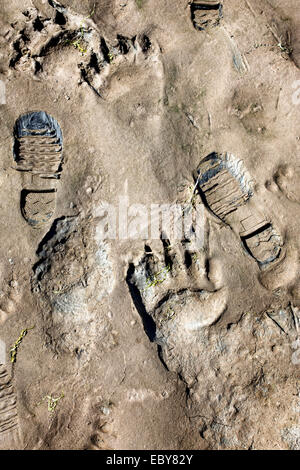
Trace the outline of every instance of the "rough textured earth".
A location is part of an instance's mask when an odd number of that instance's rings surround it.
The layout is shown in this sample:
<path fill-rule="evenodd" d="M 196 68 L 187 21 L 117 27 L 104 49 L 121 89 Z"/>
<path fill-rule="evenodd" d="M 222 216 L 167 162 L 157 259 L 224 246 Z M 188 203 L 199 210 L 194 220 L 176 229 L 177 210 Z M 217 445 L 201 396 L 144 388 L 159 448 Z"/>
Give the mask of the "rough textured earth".
<path fill-rule="evenodd" d="M 0 107 L 1 151 L 0 174 L 0 361 L 0 449 L 300 449 L 300 337 L 299 222 L 300 208 L 299 163 L 300 15 L 297 0 L 226 0 L 219 2 L 176 0 L 23 0 L 0 1 L 0 76 L 2 97 Z M 128 198 L 130 204 L 199 204 L 204 240 L 200 247 L 192 237 L 145 237 L 103 240 L 101 233 L 105 203 L 119 206 L 119 197 Z M 41 111 L 55 118 L 63 134 L 63 154 L 58 130 L 43 135 L 23 120 L 19 132 L 16 124 L 23 114 Z M 14 363 L 9 352 L 18 340 Z M 45 171 L 43 164 L 44 155 L 50 162 Z"/>

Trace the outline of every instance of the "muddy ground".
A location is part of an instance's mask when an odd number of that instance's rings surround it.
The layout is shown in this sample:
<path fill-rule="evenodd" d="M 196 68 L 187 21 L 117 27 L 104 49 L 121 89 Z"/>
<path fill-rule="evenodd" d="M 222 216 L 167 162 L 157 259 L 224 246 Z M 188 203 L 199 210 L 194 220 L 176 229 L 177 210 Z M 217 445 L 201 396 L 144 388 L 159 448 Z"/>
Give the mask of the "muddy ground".
<path fill-rule="evenodd" d="M 300 449 L 300 339 L 299 222 L 300 206 L 299 165 L 300 57 L 300 15 L 297 0 L 225 0 L 221 2 L 189 2 L 185 0 L 42 0 L 1 0 L 0 32 L 0 215 L 0 449 Z M 149 230 L 149 211 L 152 204 L 183 205 L 188 212 L 197 210 L 201 239 L 195 239 L 193 230 L 179 238 L 158 228 L 158 237 Z M 136 236 L 120 232 L 127 202 L 132 205 L 127 226 L 138 212 L 147 226 Z M 103 237 L 108 204 L 116 210 L 116 233 Z"/>

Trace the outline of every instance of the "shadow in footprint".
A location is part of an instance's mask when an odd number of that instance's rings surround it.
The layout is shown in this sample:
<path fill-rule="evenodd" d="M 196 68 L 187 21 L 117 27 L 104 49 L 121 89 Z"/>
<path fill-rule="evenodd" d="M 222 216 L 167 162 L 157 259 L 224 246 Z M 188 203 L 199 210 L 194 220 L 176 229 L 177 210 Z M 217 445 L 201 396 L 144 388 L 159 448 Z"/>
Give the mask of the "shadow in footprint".
<path fill-rule="evenodd" d="M 137 310 L 142 320 L 145 332 L 151 342 L 154 342 L 156 337 L 156 325 L 154 321 L 147 311 L 143 303 L 141 295 L 138 289 L 131 281 L 132 276 L 134 275 L 135 269 L 134 265 L 130 263 L 126 278 L 126 280 L 132 299 Z"/>

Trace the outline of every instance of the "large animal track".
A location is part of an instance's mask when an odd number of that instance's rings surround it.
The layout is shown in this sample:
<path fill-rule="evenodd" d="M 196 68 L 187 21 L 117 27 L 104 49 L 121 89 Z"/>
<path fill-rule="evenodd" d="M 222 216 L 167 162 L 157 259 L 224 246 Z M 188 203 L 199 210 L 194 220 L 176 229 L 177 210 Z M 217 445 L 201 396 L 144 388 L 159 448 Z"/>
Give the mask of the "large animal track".
<path fill-rule="evenodd" d="M 139 32 L 131 38 L 120 34 L 112 35 L 99 30 L 94 22 L 92 13 L 84 18 L 70 9 L 64 7 L 57 2 L 48 1 L 49 17 L 45 17 L 37 10 L 33 8 L 23 12 L 25 21 L 11 25 L 10 38 L 13 46 L 8 65 L 11 70 L 18 72 L 25 72 L 34 75 L 36 79 L 55 80 L 55 87 L 59 83 L 67 94 L 69 90 L 65 86 L 68 81 L 77 87 L 84 83 L 100 98 L 109 98 L 113 87 L 111 81 L 118 71 L 118 81 L 120 80 L 119 71 L 128 66 L 133 68 L 139 62 L 143 62 L 157 52 L 147 34 L 143 32 Z M 70 71 L 62 76 L 57 66 L 58 58 L 70 65 Z"/>
<path fill-rule="evenodd" d="M 46 338 L 46 344 L 56 353 L 66 352 L 73 354 L 79 359 L 90 352 L 96 339 L 102 342 L 103 349 L 110 349 L 114 347 L 115 343 L 114 333 L 108 319 L 104 315 L 100 322 L 96 323 L 97 307 L 111 291 L 114 286 L 111 261 L 109 255 L 109 246 L 103 242 L 93 243 L 87 241 L 92 239 L 93 227 L 90 220 L 83 220 L 73 217 L 64 217 L 56 220 L 40 244 L 37 251 L 38 260 L 34 267 L 34 272 L 32 280 L 32 287 L 42 306 L 44 321 L 44 331 Z"/>
<path fill-rule="evenodd" d="M 24 184 L 26 186 L 21 193 L 21 211 L 24 218 L 32 227 L 37 228 L 41 227 L 51 219 L 55 211 L 56 188 L 55 182 L 60 176 L 62 156 L 62 132 L 56 120 L 44 112 L 34 112 L 23 115 L 17 120 L 14 132 L 15 141 L 14 150 L 14 157 L 17 165 L 16 169 L 24 174 Z"/>
<path fill-rule="evenodd" d="M 94 47 L 89 54 L 88 59 L 80 65 L 81 77 L 97 95 L 104 99 L 108 99 L 114 95 L 114 80 L 117 76 L 118 83 L 121 79 L 121 85 L 128 74 L 127 67 L 135 67 L 139 62 L 147 59 L 156 52 L 150 39 L 146 34 L 138 34 L 131 38 L 119 35 L 113 40 L 107 40 L 103 37 L 101 37 L 100 45 Z M 124 83 L 125 90 L 128 85 Z"/>
<path fill-rule="evenodd" d="M 207 259 L 204 253 L 198 252 L 198 262 L 195 253 L 172 247 L 165 242 L 165 249 L 154 253 L 150 246 L 146 246 L 143 258 L 135 265 L 130 267 L 127 279 L 133 301 L 143 320 L 145 329 L 150 339 L 158 342 L 158 353 L 164 365 L 170 370 L 177 372 L 180 379 L 185 382 L 187 398 L 193 423 L 201 430 L 201 435 L 208 445 L 218 449 L 229 448 L 247 448 L 260 442 L 261 437 L 253 427 L 253 419 L 257 420 L 257 412 L 262 420 L 273 420 L 276 415 L 284 416 L 284 408 L 274 407 L 279 401 L 283 407 L 285 399 L 281 389 L 290 390 L 285 377 L 295 375 L 295 367 L 291 361 L 292 352 L 291 345 L 296 338 L 299 330 L 299 313 L 290 305 L 277 306 L 259 314 L 244 313 L 235 323 L 217 322 L 229 303 L 229 293 L 222 285 L 221 277 L 213 266 L 213 260 Z M 279 388 L 273 386 L 275 376 Z M 279 362 L 286 367 L 278 367 Z M 169 271 L 164 268 L 171 265 Z M 244 393 L 241 398 L 241 388 Z"/>
<path fill-rule="evenodd" d="M 203 1 L 201 2 L 197 1 L 193 1 L 190 6 L 191 14 L 191 18 L 194 28 L 198 30 L 202 31 L 208 28 L 217 26 L 219 24 L 222 17 L 222 12 L 223 6 L 221 2 L 209 1 Z"/>
<path fill-rule="evenodd" d="M 57 52 L 57 48 L 65 41 L 73 38 L 76 34 L 76 29 L 71 27 L 69 28 L 65 27 L 68 20 L 64 15 L 63 9 L 55 6 L 49 2 L 49 16 L 45 17 L 35 8 L 30 8 L 22 12 L 25 21 L 19 21 L 11 25 L 11 29 L 8 34 L 12 44 L 12 50 L 9 56 L 9 68 L 12 70 L 29 72 L 36 75 L 43 71 L 43 62 L 46 56 L 52 52 Z"/>
<path fill-rule="evenodd" d="M 197 339 L 202 329 L 211 326 L 219 320 L 227 308 L 227 291 L 223 286 L 215 260 L 209 260 L 204 251 L 200 252 L 189 249 L 183 244 L 170 245 L 169 241 L 164 241 L 161 252 L 154 253 L 149 246 L 145 246 L 145 251 L 144 255 L 138 264 L 129 266 L 127 277 L 128 286 L 134 303 L 142 319 L 145 331 L 151 341 L 157 342 L 160 356 L 170 369 L 178 369 L 187 350 L 193 344 L 197 343 Z M 167 353 L 173 349 L 177 350 L 177 355 L 171 361 Z"/>
<path fill-rule="evenodd" d="M 259 211 L 258 207 L 251 204 L 251 199 L 253 195 L 252 182 L 250 177 L 244 168 L 243 163 L 232 155 L 226 153 L 223 155 L 212 153 L 205 158 L 200 164 L 195 174 L 196 184 L 203 201 L 207 208 L 216 216 L 227 224 L 231 226 L 240 237 L 243 244 L 248 253 L 257 261 L 260 267 L 264 268 L 272 264 L 280 256 L 282 249 L 282 239 L 268 219 Z"/>

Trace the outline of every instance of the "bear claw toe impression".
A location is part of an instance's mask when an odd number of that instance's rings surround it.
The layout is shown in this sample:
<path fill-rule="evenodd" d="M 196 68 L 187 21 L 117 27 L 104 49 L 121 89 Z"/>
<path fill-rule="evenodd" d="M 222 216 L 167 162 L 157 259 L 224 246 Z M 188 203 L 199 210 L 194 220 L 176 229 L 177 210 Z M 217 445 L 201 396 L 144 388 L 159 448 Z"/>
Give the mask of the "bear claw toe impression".
<path fill-rule="evenodd" d="M 55 211 L 56 191 L 56 182 L 60 177 L 62 157 L 63 140 L 61 128 L 55 119 L 43 111 L 33 112 L 22 115 L 16 122 L 14 132 L 15 143 L 14 144 L 14 158 L 17 164 L 16 170 L 23 172 L 23 180 L 26 186 L 21 193 L 21 212 L 26 221 L 33 227 L 37 228 L 48 222 L 52 217 Z"/>

